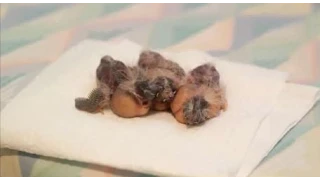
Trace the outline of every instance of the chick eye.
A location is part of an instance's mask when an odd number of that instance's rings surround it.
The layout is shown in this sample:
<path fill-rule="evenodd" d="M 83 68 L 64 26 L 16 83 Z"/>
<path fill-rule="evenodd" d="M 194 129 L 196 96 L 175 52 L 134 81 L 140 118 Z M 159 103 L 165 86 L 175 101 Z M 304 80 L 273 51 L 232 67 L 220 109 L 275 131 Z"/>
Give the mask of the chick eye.
<path fill-rule="evenodd" d="M 173 91 L 174 96 L 177 92 L 176 90 L 173 90 Z"/>
<path fill-rule="evenodd" d="M 147 100 L 143 100 L 142 103 L 143 107 L 144 106 L 148 105 L 149 102 Z"/>

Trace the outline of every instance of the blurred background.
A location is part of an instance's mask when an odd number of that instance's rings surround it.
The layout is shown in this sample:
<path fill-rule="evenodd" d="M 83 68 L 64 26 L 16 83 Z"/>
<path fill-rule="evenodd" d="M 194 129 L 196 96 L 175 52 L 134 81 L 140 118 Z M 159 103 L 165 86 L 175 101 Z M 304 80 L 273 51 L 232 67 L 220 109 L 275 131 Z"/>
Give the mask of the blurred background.
<path fill-rule="evenodd" d="M 178 51 L 186 49 L 198 49 L 230 61 L 253 64 L 266 68 L 282 70 L 290 73 L 289 81 L 302 84 L 306 84 L 320 87 L 320 4 L 1 4 L 0 18 L 1 32 L 1 109 L 44 68 L 59 57 L 72 46 L 87 38 L 105 41 L 116 41 L 126 38 L 149 48 L 158 48 L 173 51 Z M 257 176 L 307 176 L 319 174 L 320 160 L 319 148 L 320 126 L 320 105 L 318 104 L 304 119 L 281 140 L 260 166 L 252 175 Z M 137 173 L 113 168 L 78 162 L 41 157 L 20 152 L 3 152 L 1 158 L 6 160 L 15 173 L 24 176 L 153 176 L 149 174 Z"/>

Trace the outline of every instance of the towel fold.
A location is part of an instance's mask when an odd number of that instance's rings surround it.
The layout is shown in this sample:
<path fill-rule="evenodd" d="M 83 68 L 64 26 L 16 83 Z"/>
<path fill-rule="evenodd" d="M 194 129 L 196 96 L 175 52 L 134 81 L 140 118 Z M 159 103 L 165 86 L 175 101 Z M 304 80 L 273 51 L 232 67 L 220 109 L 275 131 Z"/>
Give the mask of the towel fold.
<path fill-rule="evenodd" d="M 263 120 L 260 126 L 257 131 L 255 136 L 248 149 L 245 157 L 237 174 L 237 176 L 248 176 L 258 165 L 261 161 L 272 149 L 276 144 L 284 135 L 287 132 L 301 120 L 320 98 L 319 89 L 314 87 L 307 86 L 290 83 L 288 83 L 281 94 L 277 103 L 270 114 Z"/>
<path fill-rule="evenodd" d="M 236 176 L 240 168 L 240 174 L 248 174 L 269 150 L 273 142 L 278 141 L 289 126 L 301 119 L 301 115 L 307 112 L 315 101 L 315 96 L 310 96 L 311 91 L 301 91 L 301 97 L 305 97 L 305 103 L 300 113 L 288 115 L 282 112 L 280 103 L 293 103 L 300 102 L 301 98 L 290 98 L 296 96 L 295 92 L 283 99 L 287 88 L 286 80 L 287 74 L 282 72 L 260 68 L 250 65 L 234 63 L 214 58 L 202 52 L 196 51 L 189 51 L 176 53 L 164 52 L 165 56 L 177 62 L 187 71 L 199 65 L 209 61 L 214 63 L 221 75 L 221 80 L 226 88 L 229 107 L 227 111 L 220 116 L 209 121 L 203 126 L 192 128 L 187 128 L 183 125 L 176 122 L 171 114 L 163 112 L 153 114 L 143 118 L 124 119 L 116 116 L 108 109 L 105 114 L 90 114 L 78 111 L 74 107 L 74 98 L 87 94 L 95 85 L 95 70 L 99 63 L 102 56 L 108 54 L 131 65 L 136 63 L 142 47 L 129 41 L 124 41 L 114 44 L 91 40 L 85 40 L 66 52 L 62 57 L 47 68 L 6 106 L 1 113 L 1 146 L 42 155 L 93 163 L 158 175 L 181 176 Z M 266 138 L 264 125 L 267 119 L 271 121 L 273 127 L 278 121 L 283 123 L 282 128 L 274 128 L 275 136 L 272 140 L 264 142 L 260 139 Z M 262 142 L 265 148 L 257 148 L 255 144 Z M 250 154 L 254 154 L 251 158 Z"/>

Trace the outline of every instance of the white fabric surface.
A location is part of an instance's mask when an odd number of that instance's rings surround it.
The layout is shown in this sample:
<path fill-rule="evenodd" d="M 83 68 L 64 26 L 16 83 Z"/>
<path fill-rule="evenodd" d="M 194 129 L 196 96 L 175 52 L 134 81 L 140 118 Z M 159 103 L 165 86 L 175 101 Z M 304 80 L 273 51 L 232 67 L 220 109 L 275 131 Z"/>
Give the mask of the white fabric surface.
<path fill-rule="evenodd" d="M 278 101 L 273 110 L 263 121 L 258 129 L 253 141 L 248 149 L 246 156 L 237 175 L 238 176 L 248 176 L 260 162 L 272 149 L 276 144 L 284 135 L 288 131 L 298 123 L 314 105 L 318 101 L 320 97 L 318 88 L 296 84 L 288 83 L 281 94 Z"/>
<path fill-rule="evenodd" d="M 94 85 L 94 72 L 102 56 L 108 54 L 122 60 L 127 63 L 135 63 L 142 47 L 127 41 L 114 45 L 98 41 L 86 40 L 74 47 L 46 69 L 5 107 L 1 114 L 1 146 L 37 154 L 113 166 L 119 168 L 161 175 L 184 176 L 235 176 L 244 158 L 252 140 L 260 142 L 260 139 L 254 139 L 258 127 L 271 111 L 285 86 L 286 74 L 281 72 L 259 68 L 253 66 L 233 63 L 212 58 L 208 55 L 195 51 L 176 53 L 164 53 L 169 57 L 178 62 L 187 70 L 208 61 L 214 61 L 222 77 L 222 83 L 227 87 L 227 98 L 229 102 L 229 109 L 219 117 L 209 121 L 203 126 L 190 129 L 181 124 L 177 123 L 169 113 L 157 113 L 144 118 L 124 119 L 118 117 L 108 111 L 104 114 L 93 115 L 75 110 L 74 105 L 74 98 L 88 93 Z M 282 134 L 285 129 L 275 128 L 274 130 Z M 281 121 L 285 124 L 286 117 L 279 119 L 276 115 L 277 121 Z M 269 151 L 264 148 L 255 148 L 260 151 Z M 262 156 L 257 155 L 252 157 L 258 159 Z M 315 101 L 311 97 L 305 101 Z M 254 163 L 249 163 L 251 171 Z M 274 140 L 279 141 L 280 136 Z"/>
<path fill-rule="evenodd" d="M 233 174 L 238 167 L 239 169 L 236 176 L 249 176 L 250 174 L 268 154 L 276 144 L 285 134 L 301 120 L 320 98 L 319 88 L 291 83 L 286 83 L 286 84 L 279 97 L 272 111 L 260 122 L 255 122 L 257 127 L 255 136 L 252 132 L 248 133 L 246 144 L 250 144 L 246 151 L 245 156 L 241 155 L 245 152 L 239 153 L 239 149 L 229 148 L 225 145 L 226 152 L 231 155 L 230 158 L 245 158 L 241 161 L 235 161 L 241 164 L 235 164 Z M 213 58 L 204 53 L 195 51 L 196 56 L 206 59 L 211 59 Z M 239 147 L 243 146 L 245 141 L 239 141 L 237 142 L 231 141 L 235 138 L 230 138 L 233 148 L 235 143 L 242 143 L 237 146 Z M 253 136 L 253 140 L 249 142 L 249 136 Z M 240 128 L 238 124 L 235 127 Z"/>

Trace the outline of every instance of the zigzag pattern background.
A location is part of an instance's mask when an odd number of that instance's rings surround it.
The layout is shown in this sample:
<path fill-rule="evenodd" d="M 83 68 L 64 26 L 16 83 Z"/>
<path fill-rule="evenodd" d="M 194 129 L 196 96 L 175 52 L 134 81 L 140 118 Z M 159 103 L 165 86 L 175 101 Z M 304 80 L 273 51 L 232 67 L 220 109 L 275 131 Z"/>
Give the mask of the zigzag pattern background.
<path fill-rule="evenodd" d="M 44 68 L 72 46 L 84 39 L 90 38 L 108 41 L 114 41 L 126 38 L 150 48 L 160 48 L 175 51 L 194 48 L 208 52 L 214 56 L 222 57 L 231 61 L 254 64 L 263 67 L 282 70 L 291 73 L 289 81 L 320 87 L 320 4 L 1 4 L 0 18 L 1 36 L 1 109 Z M 24 176 L 64 176 L 68 175 L 73 176 L 143 176 L 146 174 L 130 172 L 113 168 L 63 160 L 50 159 L 21 153 L 20 158 L 20 165 Z M 278 154 L 284 151 L 299 138 L 320 126 L 320 107 L 318 104 L 295 128 L 290 131 L 268 156 L 265 161 L 269 161 Z M 279 171 L 289 171 L 289 167 L 275 167 Z M 306 143 L 320 143 L 315 137 L 311 142 Z M 310 161 L 305 157 L 301 157 L 301 161 Z"/>

